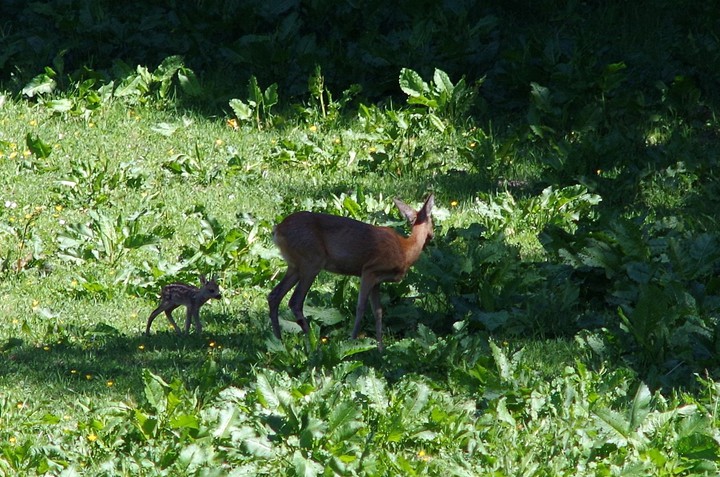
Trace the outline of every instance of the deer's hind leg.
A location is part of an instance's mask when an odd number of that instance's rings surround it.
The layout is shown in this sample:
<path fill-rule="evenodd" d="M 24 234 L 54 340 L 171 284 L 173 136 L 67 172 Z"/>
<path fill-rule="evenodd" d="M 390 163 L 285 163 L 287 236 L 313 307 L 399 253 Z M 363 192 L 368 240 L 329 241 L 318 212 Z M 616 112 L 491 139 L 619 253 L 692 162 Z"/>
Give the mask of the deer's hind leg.
<path fill-rule="evenodd" d="M 178 307 L 174 306 L 169 308 L 165 309 L 165 314 L 170 323 L 173 327 L 176 333 L 176 334 L 181 335 L 182 333 L 172 316 L 172 311 Z"/>
<path fill-rule="evenodd" d="M 276 338 L 280 339 L 281 335 L 281 331 L 279 323 L 279 306 L 285 296 L 298 282 L 300 278 L 300 276 L 297 269 L 289 265 L 285 275 L 277 286 L 272 290 L 268 296 L 269 313 L 273 332 Z"/>

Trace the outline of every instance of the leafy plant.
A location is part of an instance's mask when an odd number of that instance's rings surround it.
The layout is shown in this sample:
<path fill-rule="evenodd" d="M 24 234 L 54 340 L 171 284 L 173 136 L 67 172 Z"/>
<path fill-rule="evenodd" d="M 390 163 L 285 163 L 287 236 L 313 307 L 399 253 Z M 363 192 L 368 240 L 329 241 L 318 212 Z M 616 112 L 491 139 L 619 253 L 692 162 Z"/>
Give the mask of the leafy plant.
<path fill-rule="evenodd" d="M 434 69 L 433 81 L 426 83 L 418 73 L 408 68 L 403 68 L 400 73 L 399 83 L 402 91 L 408 95 L 408 104 L 426 107 L 428 111 L 427 119 L 442 133 L 446 127 L 443 119 L 452 123 L 461 120 L 473 106 L 477 93 L 477 89 L 483 81 L 479 80 L 474 89 L 468 86 L 464 78 L 453 84 L 446 72 L 439 69 Z"/>
<path fill-rule="evenodd" d="M 239 121 L 254 123 L 258 131 L 273 124 L 273 116 L 271 112 L 272 107 L 278 103 L 278 83 L 274 83 L 262 91 L 255 76 L 251 76 L 248 85 L 248 98 L 247 103 L 237 98 L 230 100 L 229 104 Z"/>
<path fill-rule="evenodd" d="M 23 218 L 8 217 L 0 225 L 0 234 L 4 235 L 9 238 L 6 246 L 0 247 L 0 273 L 4 274 L 11 273 L 18 274 L 31 267 L 41 267 L 45 262 L 44 244 L 36 231 L 36 222 L 43 209 L 42 207 L 37 207 L 31 212 L 17 214 Z M 4 205 L 12 211 L 18 205 L 10 201 Z"/>
<path fill-rule="evenodd" d="M 182 56 L 176 55 L 165 58 L 152 73 L 146 66 L 137 66 L 134 73 L 129 66 L 119 61 L 114 65 L 119 74 L 123 78 L 113 91 L 113 96 L 128 101 L 147 102 L 150 98 L 154 98 L 161 103 L 166 103 L 174 99 L 176 83 L 184 93 L 190 96 L 196 96 L 200 94 L 201 89 L 194 72 L 185 66 Z"/>
<path fill-rule="evenodd" d="M 158 252 L 158 244 L 161 238 L 170 236 L 174 232 L 165 225 L 157 225 L 149 229 L 144 229 L 142 218 L 147 217 L 153 217 L 154 213 L 146 209 L 132 214 L 126 217 L 120 214 L 114 217 L 102 211 L 96 210 L 89 210 L 87 214 L 90 220 L 86 223 L 68 224 L 63 232 L 58 235 L 58 245 L 63 259 L 78 263 L 90 260 L 102 261 L 106 262 L 111 266 L 116 266 L 126 255 L 129 250 L 148 249 Z"/>
<path fill-rule="evenodd" d="M 106 203 L 111 200 L 118 190 L 126 188 L 136 190 L 142 188 L 146 179 L 146 172 L 134 161 L 120 163 L 115 167 L 108 158 L 86 157 L 84 158 L 74 158 L 70 161 L 67 174 L 64 178 L 56 182 L 54 189 L 58 195 L 58 203 L 82 207 L 95 207 Z"/>
<path fill-rule="evenodd" d="M 220 174 L 219 167 L 207 167 L 208 157 L 201 150 L 199 145 L 195 142 L 194 149 L 194 154 L 190 155 L 182 153 L 172 155 L 172 156 L 162 163 L 163 168 L 185 179 L 193 178 L 203 184 L 209 184 Z"/>

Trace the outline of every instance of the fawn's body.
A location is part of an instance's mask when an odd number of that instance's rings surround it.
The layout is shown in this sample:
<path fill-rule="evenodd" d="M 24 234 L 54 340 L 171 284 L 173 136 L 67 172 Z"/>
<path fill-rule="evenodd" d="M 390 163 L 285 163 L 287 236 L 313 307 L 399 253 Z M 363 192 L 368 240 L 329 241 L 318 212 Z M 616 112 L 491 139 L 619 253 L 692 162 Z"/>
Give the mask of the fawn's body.
<path fill-rule="evenodd" d="M 172 316 L 171 312 L 180 306 L 186 306 L 185 334 L 189 332 L 190 324 L 194 320 L 196 333 L 200 334 L 202 330 L 202 326 L 199 317 L 199 308 L 209 300 L 213 298 L 217 299 L 221 298 L 219 287 L 214 277 L 207 281 L 204 275 L 200 275 L 201 288 L 195 286 L 183 283 L 175 283 L 164 286 L 161 291 L 160 302 L 158 306 L 150 315 L 147 322 L 146 330 L 146 334 L 150 333 L 151 324 L 157 315 L 164 312 L 177 334 L 182 334 Z"/>
<path fill-rule="evenodd" d="M 308 324 L 303 312 L 305 298 L 314 280 L 322 269 L 338 274 L 360 276 L 361 282 L 352 337 L 357 339 L 368 298 L 375 318 L 378 347 L 382 351 L 382 309 L 380 303 L 379 284 L 388 281 L 400 281 L 418 258 L 426 243 L 432 236 L 431 210 L 434 196 L 430 195 L 418 213 L 398 199 L 394 203 L 412 225 L 412 231 L 409 237 L 404 237 L 389 227 L 380 227 L 360 222 L 350 218 L 310 212 L 297 212 L 285 218 L 274 230 L 274 239 L 288 265 L 287 272 L 281 281 L 268 296 L 270 318 L 274 334 L 279 338 L 281 334 L 278 315 L 279 303 L 292 288 L 296 287 L 290 299 L 289 305 L 303 331 L 308 332 Z"/>

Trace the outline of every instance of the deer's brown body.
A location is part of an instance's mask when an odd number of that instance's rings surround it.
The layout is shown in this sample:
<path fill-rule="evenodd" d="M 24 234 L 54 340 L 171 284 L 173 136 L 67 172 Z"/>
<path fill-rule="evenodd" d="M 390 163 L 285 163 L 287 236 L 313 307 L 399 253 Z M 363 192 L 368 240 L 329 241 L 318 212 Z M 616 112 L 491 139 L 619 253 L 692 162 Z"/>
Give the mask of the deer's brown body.
<path fill-rule="evenodd" d="M 302 329 L 308 332 L 308 324 L 303 312 L 304 301 L 311 285 L 322 269 L 338 274 L 360 276 L 361 282 L 352 337 L 357 339 L 368 298 L 375 318 L 378 348 L 382 350 L 382 311 L 380 303 L 379 284 L 388 281 L 400 281 L 419 257 L 426 243 L 433 236 L 431 212 L 434 197 L 430 195 L 418 213 L 398 199 L 394 203 L 412 225 L 412 231 L 409 237 L 404 237 L 391 228 L 375 226 L 344 217 L 308 212 L 297 212 L 287 217 L 275 228 L 274 239 L 289 267 L 284 277 L 268 296 L 271 323 L 275 336 L 280 338 L 280 328 L 278 314 L 280 302 L 292 288 L 296 287 L 290 299 L 289 305 Z"/>
<path fill-rule="evenodd" d="M 209 300 L 213 298 L 217 299 L 221 298 L 219 287 L 214 277 L 207 281 L 204 275 L 200 275 L 201 288 L 184 283 L 175 283 L 164 286 L 161 291 L 160 302 L 158 306 L 150 315 L 147 322 L 146 330 L 146 334 L 149 334 L 152 323 L 157 315 L 164 312 L 177 334 L 182 334 L 180 330 L 172 316 L 172 311 L 181 306 L 186 306 L 185 335 L 189 332 L 190 324 L 194 320 L 195 326 L 195 332 L 199 334 L 202 332 L 202 327 L 199 317 L 199 308 Z"/>

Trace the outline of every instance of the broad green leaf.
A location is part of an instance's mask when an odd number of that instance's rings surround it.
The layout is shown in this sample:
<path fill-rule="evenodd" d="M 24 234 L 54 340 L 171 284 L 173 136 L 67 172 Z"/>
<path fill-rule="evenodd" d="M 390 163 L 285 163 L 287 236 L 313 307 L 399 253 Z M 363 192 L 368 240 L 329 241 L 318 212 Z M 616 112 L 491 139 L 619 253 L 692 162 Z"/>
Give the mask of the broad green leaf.
<path fill-rule="evenodd" d="M 426 406 L 429 400 L 430 390 L 428 386 L 423 383 L 416 383 L 416 392 L 406 397 L 404 404 L 404 408 L 406 411 L 408 416 L 416 416 L 420 414 Z"/>
<path fill-rule="evenodd" d="M 134 76 L 129 76 L 118 85 L 113 94 L 118 98 L 133 96 L 140 96 L 147 93 L 149 89 L 148 83 L 139 74 Z"/>
<path fill-rule="evenodd" d="M 499 374 L 500 378 L 504 381 L 511 381 L 513 377 L 512 367 L 507 357 L 503 351 L 491 340 L 489 343 L 493 357 L 497 367 Z"/>
<path fill-rule="evenodd" d="M 347 340 L 341 343 L 339 347 L 338 354 L 339 359 L 345 359 L 353 355 L 369 351 L 376 349 L 377 345 L 373 342 L 368 339 L 364 340 Z"/>
<path fill-rule="evenodd" d="M 266 112 L 273 106 L 277 104 L 279 100 L 277 91 L 278 89 L 278 83 L 273 83 L 266 89 L 263 95 L 263 104 Z"/>
<path fill-rule="evenodd" d="M 138 409 L 133 411 L 133 416 L 138 428 L 142 433 L 147 440 L 154 437 L 157 431 L 157 419 L 151 416 L 150 416 Z"/>
<path fill-rule="evenodd" d="M 186 414 L 182 414 L 175 416 L 170 420 L 171 427 L 178 429 L 188 428 L 191 429 L 199 429 L 200 422 L 198 417 L 194 415 Z"/>
<path fill-rule="evenodd" d="M 195 443 L 193 443 L 181 449 L 177 462 L 179 466 L 189 473 L 189 475 L 196 475 L 195 473 L 202 467 L 212 462 L 213 454 L 212 448 L 208 447 L 202 447 Z"/>
<path fill-rule="evenodd" d="M 341 441 L 352 435 L 363 426 L 362 422 L 358 420 L 361 416 L 357 403 L 349 401 L 344 401 L 337 405 L 333 408 L 328 418 L 328 426 L 327 433 L 331 436 L 330 440 Z"/>
<path fill-rule="evenodd" d="M 506 402 L 507 398 L 503 397 L 498 400 L 496 408 L 497 416 L 498 420 L 507 424 L 513 427 L 517 426 L 514 418 L 507 408 Z"/>
<path fill-rule="evenodd" d="M 159 237 L 152 234 L 141 234 L 137 233 L 130 236 L 125 239 L 123 243 L 123 247 L 130 249 L 136 249 L 145 248 L 153 250 L 157 250 L 157 245 L 159 241 Z"/>
<path fill-rule="evenodd" d="M 217 425 L 215 429 L 212 433 L 213 437 L 218 438 L 225 438 L 227 437 L 234 422 L 235 422 L 238 409 L 235 405 L 232 405 L 224 409 L 219 412 Z"/>
<path fill-rule="evenodd" d="M 445 132 L 446 126 L 442 119 L 441 119 L 436 115 L 431 113 L 427 115 L 427 116 L 433 126 L 441 133 Z"/>
<path fill-rule="evenodd" d="M 248 121 L 253 119 L 253 111 L 250 106 L 239 99 L 231 99 L 229 104 L 237 118 L 242 121 Z"/>
<path fill-rule="evenodd" d="M 623 415 L 613 410 L 606 408 L 599 408 L 594 411 L 596 421 L 600 423 L 611 443 L 615 444 L 621 447 L 626 446 L 631 431 L 629 422 Z"/>
<path fill-rule="evenodd" d="M 256 76 L 252 75 L 249 80 L 248 85 L 248 98 L 251 103 L 257 105 L 261 105 L 263 101 L 263 96 L 262 91 L 259 86 Z"/>
<path fill-rule="evenodd" d="M 276 409 L 280 404 L 280 399 L 265 374 L 259 374 L 257 377 L 256 390 L 261 403 L 266 407 L 270 409 Z"/>
<path fill-rule="evenodd" d="M 377 410 L 384 412 L 388 405 L 388 401 L 386 393 L 386 382 L 376 377 L 372 371 L 369 371 L 369 373 L 357 379 L 357 390 L 366 396 L 370 402 L 370 405 Z"/>
<path fill-rule="evenodd" d="M 155 412 L 159 413 L 163 413 L 167 407 L 166 390 L 169 389 L 169 385 L 160 377 L 154 374 L 145 368 L 143 372 L 144 390 L 144 394 L 148 402 Z"/>
<path fill-rule="evenodd" d="M 161 122 L 151 126 L 151 130 L 160 134 L 166 137 L 170 137 L 179 127 L 179 125 L 166 123 L 167 122 Z"/>
<path fill-rule="evenodd" d="M 177 71 L 184 66 L 183 58 L 178 55 L 173 55 L 165 58 L 157 68 L 153 74 L 154 79 L 157 81 L 163 81 L 168 80 L 174 76 Z"/>
<path fill-rule="evenodd" d="M 411 97 L 423 97 L 428 90 L 428 86 L 417 72 L 407 68 L 403 68 L 400 74 L 399 83 L 402 91 Z"/>
<path fill-rule="evenodd" d="M 198 96 L 202 93 L 202 89 L 198 80 L 194 72 L 188 68 L 182 67 L 178 72 L 178 80 L 181 87 L 185 93 L 191 96 Z"/>
<path fill-rule="evenodd" d="M 295 451 L 293 458 L 293 464 L 295 471 L 295 475 L 298 477 L 315 477 L 321 474 L 324 468 L 318 463 L 303 456 L 299 451 Z"/>
<path fill-rule="evenodd" d="M 317 307 L 306 305 L 304 309 L 306 316 L 309 316 L 327 326 L 331 326 L 344 321 L 346 317 L 338 310 L 334 308 Z"/>
<path fill-rule="evenodd" d="M 639 386 L 632 403 L 630 414 L 630 429 L 637 429 L 642 423 L 651 410 L 651 405 L 652 395 L 649 389 L 645 383 L 641 383 Z"/>
<path fill-rule="evenodd" d="M 62 113 L 67 112 L 73 109 L 73 103 L 70 99 L 64 98 L 62 99 L 53 100 L 45 101 L 43 104 L 45 107 L 54 112 Z"/>
<path fill-rule="evenodd" d="M 227 475 L 227 477 L 255 477 L 262 474 L 258 465 L 262 465 L 259 463 L 248 463 L 238 467 L 234 467 Z"/>
<path fill-rule="evenodd" d="M 454 86 L 449 77 L 445 72 L 441 70 L 436 68 L 434 72 L 433 80 L 435 85 L 435 88 L 438 93 L 447 95 L 448 98 L 453 94 Z"/>
<path fill-rule="evenodd" d="M 300 438 L 299 440 L 300 446 L 306 449 L 310 449 L 314 448 L 316 442 L 327 435 L 327 427 L 326 422 L 316 417 L 311 417 L 304 420 L 302 429 L 300 433 Z"/>
<path fill-rule="evenodd" d="M 22 94 L 28 97 L 34 97 L 35 95 L 52 93 L 51 92 L 55 89 L 56 83 L 52 77 L 46 73 L 43 73 L 33 78 L 22 90 Z"/>
<path fill-rule="evenodd" d="M 26 138 L 26 144 L 28 148 L 36 157 L 41 158 L 45 158 L 49 157 L 52 152 L 52 146 L 44 142 L 38 137 L 34 137 L 29 133 L 27 133 Z"/>
<path fill-rule="evenodd" d="M 349 212 L 351 217 L 358 219 L 361 217 L 361 212 L 360 205 L 354 200 L 351 197 L 347 196 L 343 199 L 343 207 Z"/>
<path fill-rule="evenodd" d="M 533 100 L 533 105 L 543 112 L 552 112 L 553 108 L 551 95 L 550 90 L 546 87 L 542 86 L 538 83 L 532 82 L 531 85 L 531 97 Z"/>
<path fill-rule="evenodd" d="M 248 453 L 254 456 L 264 458 L 272 458 L 275 453 L 273 447 L 267 439 L 260 437 L 246 439 L 243 443 L 243 446 Z"/>

